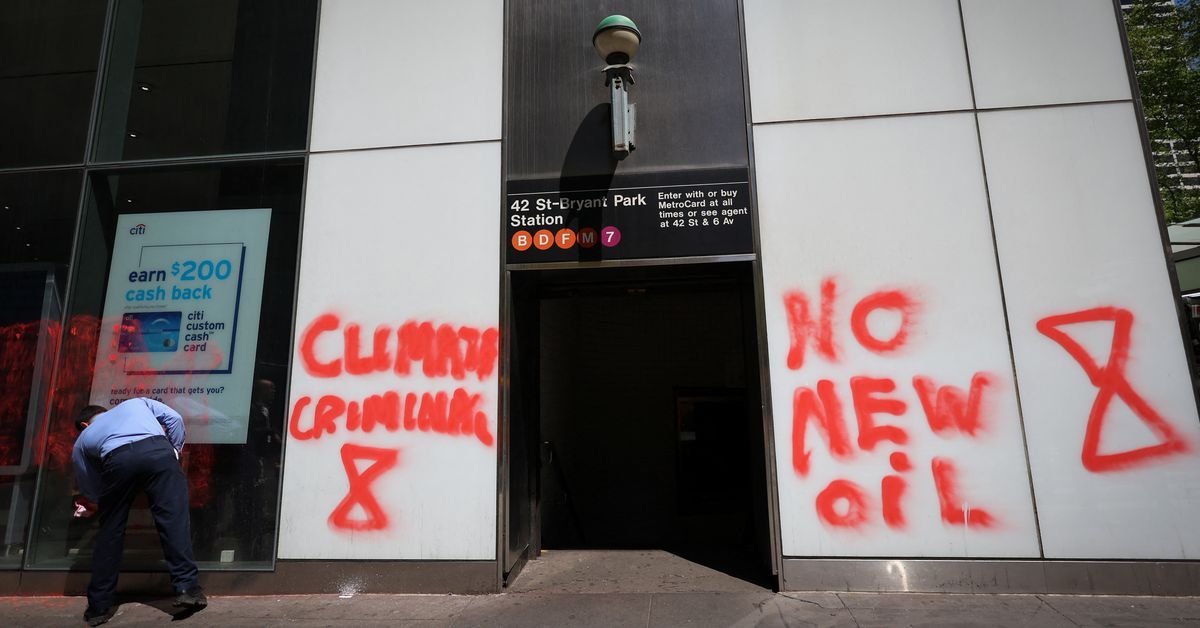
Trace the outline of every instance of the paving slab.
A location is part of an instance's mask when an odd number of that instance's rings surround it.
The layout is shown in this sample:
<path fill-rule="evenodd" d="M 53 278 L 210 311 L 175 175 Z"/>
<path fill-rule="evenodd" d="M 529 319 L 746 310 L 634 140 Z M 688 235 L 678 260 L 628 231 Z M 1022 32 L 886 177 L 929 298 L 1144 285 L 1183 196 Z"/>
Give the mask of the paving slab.
<path fill-rule="evenodd" d="M 855 626 L 862 628 L 948 627 L 974 628 L 1019 627 L 1042 628 L 1069 628 L 1075 625 L 1068 619 L 1053 613 L 1050 609 L 1035 610 L 1022 616 L 1013 616 L 990 609 L 967 607 L 957 609 L 921 610 L 882 608 L 852 610 Z"/>
<path fill-rule="evenodd" d="M 479 599 L 473 596 L 455 595 L 411 595 L 399 596 L 380 594 L 360 594 L 347 597 L 335 595 L 302 595 L 247 597 L 222 597 L 220 608 L 222 616 L 251 619 L 260 618 L 306 620 L 315 616 L 331 620 L 427 621 L 432 620 L 442 621 L 453 618 Z M 268 617 L 263 614 L 265 609 L 272 609 Z"/>
<path fill-rule="evenodd" d="M 614 593 L 590 594 L 560 593 L 556 594 L 535 593 L 486 595 L 453 618 L 453 626 L 486 628 L 491 627 L 559 628 L 565 626 L 576 626 L 582 628 L 608 628 L 616 626 L 646 626 L 651 606 L 651 594 Z"/>
<path fill-rule="evenodd" d="M 780 615 L 778 606 L 774 604 L 774 593 L 675 593 L 655 594 L 652 599 L 648 622 L 649 626 L 722 625 L 744 627 L 765 625 L 786 626 Z"/>
<path fill-rule="evenodd" d="M 803 627 L 826 628 L 855 626 L 852 614 L 834 598 L 830 607 L 799 599 L 794 599 L 771 593 L 763 594 L 729 593 L 674 593 L 653 595 L 649 626 L 654 627 L 691 626 L 726 626 L 740 628 L 794 628 Z"/>
<path fill-rule="evenodd" d="M 837 596 L 846 607 L 852 609 L 867 609 L 882 608 L 921 611 L 953 610 L 967 606 L 978 609 L 993 610 L 1015 614 L 1030 612 L 1043 605 L 1042 601 L 1035 595 L 1006 594 L 916 593 L 856 593 L 838 592 Z"/>
<path fill-rule="evenodd" d="M 1188 597 L 1083 596 L 1039 595 L 1040 600 L 1079 626 L 1200 626 L 1200 598 Z"/>
<path fill-rule="evenodd" d="M 272 626 L 406 626 L 427 628 L 472 627 L 540 627 L 678 626 L 747 628 L 957 626 L 1027 626 L 1041 628 L 1107 626 L 1132 627 L 1200 626 L 1200 598 L 1089 596 L 879 594 L 812 592 L 656 592 L 648 593 L 554 593 L 534 592 L 471 596 L 389 595 L 369 594 L 343 598 L 331 595 L 238 597 L 212 596 L 209 608 L 184 619 L 178 625 L 262 628 Z M 81 616 L 87 601 L 79 597 L 0 597 L 0 626 L 29 627 L 82 625 Z M 169 597 L 125 602 L 110 624 L 115 627 L 161 626 L 172 621 Z"/>

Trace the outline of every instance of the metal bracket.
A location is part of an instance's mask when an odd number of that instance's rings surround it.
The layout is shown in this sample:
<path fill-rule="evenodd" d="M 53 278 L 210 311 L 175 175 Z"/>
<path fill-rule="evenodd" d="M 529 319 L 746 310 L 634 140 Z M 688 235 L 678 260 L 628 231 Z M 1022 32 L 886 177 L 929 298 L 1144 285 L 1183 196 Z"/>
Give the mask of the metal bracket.
<path fill-rule="evenodd" d="M 603 70 L 606 76 L 606 85 L 610 87 L 611 111 L 612 153 L 618 160 L 625 159 L 636 147 L 634 141 L 634 133 L 636 125 L 636 106 L 629 102 L 627 84 L 634 84 L 632 67 L 627 64 L 607 65 Z"/>

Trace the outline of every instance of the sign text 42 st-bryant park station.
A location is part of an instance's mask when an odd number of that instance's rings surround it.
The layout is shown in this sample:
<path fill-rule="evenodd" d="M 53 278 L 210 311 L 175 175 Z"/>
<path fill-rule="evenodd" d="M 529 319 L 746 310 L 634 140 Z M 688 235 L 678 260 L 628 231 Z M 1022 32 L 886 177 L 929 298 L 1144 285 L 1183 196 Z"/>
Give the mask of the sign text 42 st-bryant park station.
<path fill-rule="evenodd" d="M 740 190 L 692 190 L 687 192 L 671 191 L 658 191 L 656 195 L 660 228 L 732 224 L 734 216 L 744 216 L 748 214 L 748 207 L 733 207 Z M 564 214 L 526 213 L 531 211 L 530 199 L 517 199 L 511 204 L 510 227 L 563 226 L 567 220 Z M 535 199 L 531 207 L 540 213 L 550 210 L 580 211 L 584 209 L 606 208 L 610 206 L 608 197 L 575 199 L 564 197 L 556 199 L 544 197 Z M 611 207 L 643 207 L 647 205 L 646 194 L 640 193 L 635 195 L 613 194 Z"/>
<path fill-rule="evenodd" d="M 510 191 L 507 200 L 507 226 L 510 243 L 508 262 L 564 261 L 596 259 L 645 258 L 743 253 L 752 251 L 751 222 L 748 185 L 743 172 L 721 173 L 716 182 L 698 181 L 676 182 L 685 177 L 677 175 L 665 181 L 663 175 L 632 177 L 622 185 L 608 188 L 574 191 L 553 189 Z"/>
<path fill-rule="evenodd" d="M 515 212 L 510 215 L 510 227 L 560 226 L 565 225 L 566 214 L 526 213 L 531 211 L 530 198 L 515 199 L 509 209 Z M 548 197 L 535 198 L 532 204 L 533 209 L 539 212 L 558 210 L 567 212 L 606 208 L 610 206 L 608 196 L 577 199 L 562 197 L 556 199 Z M 627 195 L 614 194 L 611 206 L 618 207 L 637 207 L 646 205 L 646 194 Z"/>

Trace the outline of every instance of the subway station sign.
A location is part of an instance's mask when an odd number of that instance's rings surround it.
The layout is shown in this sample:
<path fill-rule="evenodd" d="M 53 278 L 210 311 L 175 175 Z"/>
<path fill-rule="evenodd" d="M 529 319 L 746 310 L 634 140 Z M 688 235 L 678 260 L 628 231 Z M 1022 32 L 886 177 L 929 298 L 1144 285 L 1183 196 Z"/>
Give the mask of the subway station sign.
<path fill-rule="evenodd" d="M 713 170 L 625 175 L 607 180 L 596 177 L 526 181 L 509 181 L 506 194 L 507 262 L 511 264 L 724 255 L 754 252 L 748 173 L 746 169 Z"/>

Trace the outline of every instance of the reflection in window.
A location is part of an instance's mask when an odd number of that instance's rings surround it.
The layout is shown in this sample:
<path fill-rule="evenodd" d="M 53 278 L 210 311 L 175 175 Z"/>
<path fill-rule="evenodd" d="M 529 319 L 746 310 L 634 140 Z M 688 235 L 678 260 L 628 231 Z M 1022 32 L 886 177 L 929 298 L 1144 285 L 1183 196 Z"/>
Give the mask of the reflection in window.
<path fill-rule="evenodd" d="M 93 0 L 7 0 L 0 4 L 0 167 L 15 167 L 82 163 L 98 63 L 106 3 Z"/>
<path fill-rule="evenodd" d="M 153 0 L 118 0 L 107 63 L 105 96 L 101 109 L 96 159 L 107 161 L 304 149 L 306 137 L 316 11 L 316 0 Z"/>
<path fill-rule="evenodd" d="M 82 176 L 78 170 L 43 173 L 17 173 L 0 176 L 0 383 L 0 568 L 18 568 L 23 554 L 41 448 L 40 439 L 57 339 L 61 333 L 61 313 L 66 271 L 74 230 L 77 202 Z"/>
<path fill-rule="evenodd" d="M 238 335 L 250 339 L 247 353 L 226 357 L 241 364 L 222 376 L 222 384 L 241 392 L 234 409 L 196 413 L 195 408 L 217 407 L 209 394 L 186 390 L 155 390 L 141 396 L 160 397 L 185 415 L 189 434 L 182 461 L 188 480 L 195 557 L 202 569 L 270 568 L 275 553 L 276 521 L 299 226 L 302 160 L 279 163 L 199 166 L 92 175 L 78 253 L 78 278 L 74 285 L 49 419 L 48 444 L 35 515 L 36 524 L 27 566 L 38 568 L 87 568 L 97 524 L 93 519 L 73 517 L 74 484 L 68 456 L 75 437 L 73 419 L 79 409 L 120 386 L 158 386 L 160 360 L 186 359 L 184 344 L 216 343 L 216 339 L 188 338 L 179 325 L 204 306 L 181 307 L 174 295 L 144 307 L 130 302 L 126 283 L 109 285 L 111 263 L 116 283 L 128 277 L 120 262 L 134 246 L 146 259 L 163 253 L 149 247 L 169 247 L 183 262 L 213 260 L 213 264 L 196 263 L 195 277 L 209 277 L 214 300 L 218 290 L 214 277 L 239 274 L 239 266 L 221 264 L 231 243 L 246 243 L 246 256 L 261 255 L 254 272 L 246 261 L 245 285 L 262 286 L 258 325 L 253 324 L 250 309 L 239 309 Z M 136 501 L 126 533 L 125 566 L 135 569 L 156 568 L 162 555 L 145 499 Z M 159 267 L 174 276 L 173 262 L 163 257 L 147 275 L 146 290 L 182 285 L 183 263 L 175 281 L 160 282 Z M 143 324 L 175 323 L 126 337 L 127 318 Z M 208 365 L 181 376 L 197 384 L 224 365 Z M 113 376 L 109 361 L 139 367 L 115 371 L 124 383 L 101 379 Z M 256 235 L 247 233 L 247 225 L 269 215 L 269 224 L 258 223 Z M 239 421 L 239 429 L 229 432 L 217 419 Z M 139 244 L 157 230 L 155 245 Z M 202 239 L 197 224 L 207 229 Z"/>

